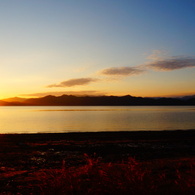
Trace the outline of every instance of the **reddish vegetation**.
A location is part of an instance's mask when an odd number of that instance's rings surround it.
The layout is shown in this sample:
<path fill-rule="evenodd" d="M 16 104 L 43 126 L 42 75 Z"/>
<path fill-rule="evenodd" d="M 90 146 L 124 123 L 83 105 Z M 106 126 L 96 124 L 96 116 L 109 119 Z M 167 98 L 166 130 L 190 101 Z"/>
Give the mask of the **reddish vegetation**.
<path fill-rule="evenodd" d="M 133 158 L 129 158 L 126 162 L 110 163 L 103 163 L 97 159 L 93 159 L 86 156 L 87 165 L 75 167 L 66 167 L 64 163 L 61 169 L 43 169 L 33 173 L 28 178 L 28 186 L 21 190 L 27 191 L 33 194 L 43 194 L 47 195 L 58 194 L 64 194 L 71 195 L 80 194 L 93 195 L 108 194 L 112 195 L 127 194 L 184 194 L 194 194 L 195 190 L 195 159 L 166 160 L 160 160 L 148 162 L 138 162 Z"/>
<path fill-rule="evenodd" d="M 47 195 L 57 194 L 74 195 L 104 195 L 149 194 L 195 194 L 195 131 L 177 131 L 173 132 L 139 132 L 101 133 L 55 134 L 15 135 L 0 135 L 0 194 L 15 195 L 31 194 L 36 195 L 40 194 Z"/>

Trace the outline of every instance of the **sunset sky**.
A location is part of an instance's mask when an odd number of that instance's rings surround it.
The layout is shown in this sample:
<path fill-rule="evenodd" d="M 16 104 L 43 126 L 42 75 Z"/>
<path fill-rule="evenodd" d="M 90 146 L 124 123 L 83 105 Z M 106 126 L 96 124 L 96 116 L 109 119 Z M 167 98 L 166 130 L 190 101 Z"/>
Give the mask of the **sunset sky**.
<path fill-rule="evenodd" d="M 0 0 L 0 95 L 0 99 L 17 96 L 20 97 L 35 97 L 44 96 L 49 94 L 54 95 L 70 94 L 77 95 L 125 95 L 129 94 L 135 96 L 151 97 L 158 96 L 171 96 L 190 95 L 195 94 L 195 0 L 139 0 Z"/>

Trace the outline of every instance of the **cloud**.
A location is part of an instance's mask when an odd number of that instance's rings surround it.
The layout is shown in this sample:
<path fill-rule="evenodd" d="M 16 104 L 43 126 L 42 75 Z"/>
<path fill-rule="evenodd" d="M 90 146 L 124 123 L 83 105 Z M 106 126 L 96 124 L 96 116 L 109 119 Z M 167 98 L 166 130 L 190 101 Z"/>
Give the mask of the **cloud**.
<path fill-rule="evenodd" d="M 101 70 L 100 73 L 102 75 L 110 76 L 114 76 L 114 78 L 118 78 L 115 76 L 122 76 L 120 77 L 131 76 L 141 74 L 147 72 L 148 69 L 152 69 L 158 71 L 169 71 L 186 68 L 195 67 L 195 57 L 177 56 L 170 57 L 166 56 L 166 52 L 164 51 L 158 50 L 154 50 L 152 54 L 146 58 L 151 60 L 149 61 L 151 62 L 147 62 L 144 64 L 139 65 L 132 67 L 113 67 Z"/>
<path fill-rule="evenodd" d="M 59 87 L 70 87 L 78 85 L 86 85 L 92 82 L 94 82 L 98 81 L 98 79 L 92 78 L 78 78 L 74 79 L 70 79 L 62 82 L 58 84 L 52 84 L 47 86 L 48 88 Z"/>
<path fill-rule="evenodd" d="M 106 95 L 106 93 L 99 91 L 91 90 L 87 90 L 89 91 L 60 91 L 46 92 L 38 93 L 26 94 L 22 94 L 19 96 L 24 96 L 28 97 L 26 96 L 37 97 L 41 97 L 49 95 L 60 96 L 65 94 L 66 95 L 84 96 L 88 95 L 89 96 L 97 96 Z"/>
<path fill-rule="evenodd" d="M 169 71 L 179 69 L 187 68 L 191 67 L 195 67 L 195 58 L 185 57 L 171 57 L 173 58 L 165 59 L 157 60 L 150 62 L 146 64 L 146 67 L 149 68 L 159 71 Z"/>
<path fill-rule="evenodd" d="M 140 74 L 146 71 L 141 69 L 140 69 L 137 67 L 113 67 L 105 69 L 100 72 L 101 74 L 109 76 L 130 76 Z"/>
<path fill-rule="evenodd" d="M 164 56 L 167 56 L 167 52 L 164 50 L 153 50 L 151 55 L 150 53 L 150 55 L 146 57 L 146 59 L 153 60 L 160 60 L 166 57 Z"/>

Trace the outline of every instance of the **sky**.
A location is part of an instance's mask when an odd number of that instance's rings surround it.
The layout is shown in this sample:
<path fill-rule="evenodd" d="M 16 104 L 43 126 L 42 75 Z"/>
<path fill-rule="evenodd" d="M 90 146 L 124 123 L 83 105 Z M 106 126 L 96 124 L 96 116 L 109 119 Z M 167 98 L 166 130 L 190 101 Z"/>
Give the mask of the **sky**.
<path fill-rule="evenodd" d="M 32 0 L 0 0 L 0 99 L 11 97 L 39 97 L 47 95 L 60 95 L 64 94 L 83 95 L 127 95 L 147 97 L 178 96 L 195 94 L 195 16 L 195 0 L 165 0 L 161 1 L 153 0 Z"/>

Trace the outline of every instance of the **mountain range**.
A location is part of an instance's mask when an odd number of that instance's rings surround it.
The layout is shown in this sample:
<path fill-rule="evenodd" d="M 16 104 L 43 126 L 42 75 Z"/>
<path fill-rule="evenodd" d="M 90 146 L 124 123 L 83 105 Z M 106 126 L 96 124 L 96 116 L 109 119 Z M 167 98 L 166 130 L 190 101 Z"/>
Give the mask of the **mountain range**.
<path fill-rule="evenodd" d="M 159 98 L 137 97 L 132 96 L 128 95 L 124 96 L 78 96 L 68 95 L 56 96 L 48 95 L 48 96 L 37 98 L 19 98 L 17 97 L 0 100 L 0 106 L 121 106 L 142 105 L 195 105 L 195 95 L 191 96 L 187 96 L 178 98 L 167 98 L 163 97 Z"/>

